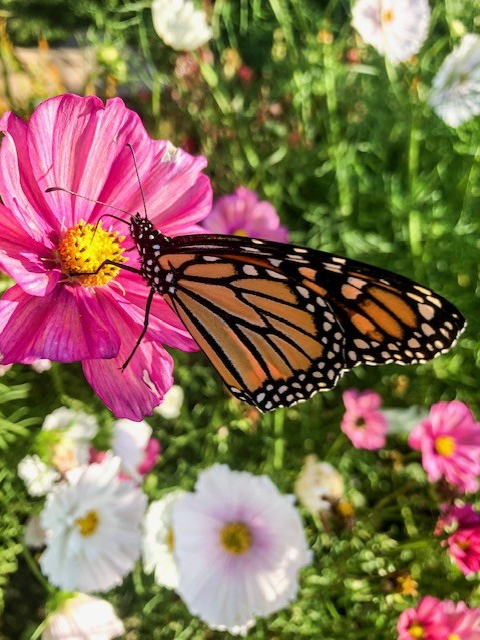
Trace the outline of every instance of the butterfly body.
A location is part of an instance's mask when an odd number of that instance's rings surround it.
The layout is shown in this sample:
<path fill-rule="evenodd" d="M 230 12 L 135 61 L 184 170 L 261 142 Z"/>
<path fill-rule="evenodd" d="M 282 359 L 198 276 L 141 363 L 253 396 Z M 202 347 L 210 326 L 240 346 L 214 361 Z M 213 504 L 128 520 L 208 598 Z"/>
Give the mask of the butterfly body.
<path fill-rule="evenodd" d="M 305 400 L 318 391 L 333 388 L 344 372 L 360 364 L 376 365 L 389 363 L 408 364 L 425 362 L 450 349 L 466 324 L 459 311 L 445 299 L 408 279 L 378 268 L 323 252 L 296 246 L 242 237 L 204 234 L 168 238 L 155 229 L 149 220 L 137 214 L 131 218 L 130 229 L 141 259 L 141 274 L 153 291 L 162 295 L 171 308 L 175 311 L 235 396 L 266 411 Z"/>

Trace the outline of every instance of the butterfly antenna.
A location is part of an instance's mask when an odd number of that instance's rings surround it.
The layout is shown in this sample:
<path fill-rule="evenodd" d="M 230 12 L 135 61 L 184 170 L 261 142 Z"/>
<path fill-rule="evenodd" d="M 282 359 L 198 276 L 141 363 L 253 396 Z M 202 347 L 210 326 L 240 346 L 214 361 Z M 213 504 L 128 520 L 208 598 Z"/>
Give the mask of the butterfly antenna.
<path fill-rule="evenodd" d="M 145 195 L 143 189 L 139 174 L 138 167 L 134 150 L 131 144 L 127 142 L 126 145 L 129 148 L 132 155 L 135 170 L 137 178 L 142 199 L 145 216 L 146 220 L 148 217 Z"/>
<path fill-rule="evenodd" d="M 123 213 L 127 214 L 131 219 L 132 213 L 128 211 L 105 202 L 92 198 L 86 196 L 62 187 L 50 187 L 45 190 L 46 193 L 57 191 L 61 191 L 88 201 L 93 202 L 100 205 L 105 206 Z M 100 219 L 107 216 L 112 217 L 117 220 L 126 224 L 129 224 L 129 222 L 119 217 L 115 216 L 111 214 L 103 214 Z"/>

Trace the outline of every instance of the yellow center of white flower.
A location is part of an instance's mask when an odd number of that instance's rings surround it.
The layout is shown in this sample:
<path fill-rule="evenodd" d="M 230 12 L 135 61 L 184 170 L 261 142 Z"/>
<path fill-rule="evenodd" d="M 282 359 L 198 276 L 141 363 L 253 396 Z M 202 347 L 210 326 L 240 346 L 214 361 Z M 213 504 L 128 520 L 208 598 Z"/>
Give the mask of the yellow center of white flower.
<path fill-rule="evenodd" d="M 173 528 L 169 526 L 166 537 L 166 544 L 170 552 L 173 553 L 174 547 L 174 537 Z"/>
<path fill-rule="evenodd" d="M 384 11 L 382 15 L 382 21 L 383 23 L 387 23 L 392 21 L 394 17 L 394 13 L 392 9 L 387 9 L 389 10 Z"/>
<path fill-rule="evenodd" d="M 99 516 L 96 511 L 90 510 L 83 518 L 78 518 L 75 522 L 79 529 L 81 534 L 86 537 L 90 536 L 97 530 L 99 522 Z"/>
<path fill-rule="evenodd" d="M 236 520 L 225 525 L 220 532 L 220 540 L 221 544 L 225 550 L 235 555 L 240 555 L 248 551 L 252 544 L 253 537 L 251 532 L 245 524 Z"/>
<path fill-rule="evenodd" d="M 438 454 L 445 457 L 451 457 L 455 451 L 455 439 L 450 436 L 440 436 L 435 439 L 435 449 Z"/>
<path fill-rule="evenodd" d="M 419 640 L 420 640 L 425 637 L 425 634 L 424 629 L 418 622 L 414 622 L 408 629 L 408 631 L 412 639 Z"/>
<path fill-rule="evenodd" d="M 124 250 L 119 244 L 126 238 L 113 231 L 108 231 L 102 228 L 101 223 L 96 226 L 81 220 L 78 224 L 68 229 L 58 248 L 58 252 L 63 272 L 71 277 L 81 273 L 88 273 L 93 275 L 85 275 L 74 277 L 79 282 L 85 287 L 102 286 L 118 275 L 119 268 L 112 265 L 105 265 L 98 273 L 94 273 L 106 259 L 119 263 L 126 261 L 122 256 Z"/>

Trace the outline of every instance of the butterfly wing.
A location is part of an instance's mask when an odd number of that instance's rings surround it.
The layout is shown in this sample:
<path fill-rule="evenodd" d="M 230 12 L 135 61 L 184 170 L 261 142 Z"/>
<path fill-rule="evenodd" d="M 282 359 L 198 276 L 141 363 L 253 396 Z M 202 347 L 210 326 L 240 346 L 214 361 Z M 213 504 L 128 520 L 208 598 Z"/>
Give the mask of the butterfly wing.
<path fill-rule="evenodd" d="M 178 315 L 235 396 L 264 410 L 290 405 L 308 398 L 318 391 L 333 388 L 344 372 L 360 364 L 378 365 L 393 362 L 404 364 L 424 362 L 448 350 L 455 341 L 465 325 L 464 319 L 455 307 L 432 291 L 405 278 L 375 267 L 322 252 L 290 245 L 233 236 L 200 235 L 175 237 L 158 260 L 165 284 L 162 292 L 167 302 Z"/>

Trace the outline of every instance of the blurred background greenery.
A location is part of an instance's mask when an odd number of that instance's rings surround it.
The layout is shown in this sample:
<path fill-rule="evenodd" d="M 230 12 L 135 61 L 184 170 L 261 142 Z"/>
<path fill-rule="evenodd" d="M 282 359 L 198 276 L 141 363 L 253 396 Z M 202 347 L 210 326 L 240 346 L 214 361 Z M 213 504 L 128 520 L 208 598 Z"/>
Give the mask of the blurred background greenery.
<path fill-rule="evenodd" d="M 394 638 L 397 615 L 414 601 L 414 594 L 459 597 L 479 606 L 478 580 L 467 580 L 447 561 L 432 533 L 441 499 L 427 483 L 416 456 L 407 448 L 405 434 L 392 434 L 385 449 L 377 453 L 355 450 L 338 428 L 343 411 L 341 392 L 350 387 L 376 389 L 388 407 L 430 406 L 435 402 L 457 398 L 467 403 L 480 419 L 479 362 L 480 128 L 479 119 L 452 130 L 433 114 L 425 101 L 434 74 L 463 31 L 479 31 L 479 5 L 469 0 L 443 0 L 433 3 L 429 38 L 418 56 L 395 69 L 363 42 L 350 26 L 350 3 L 346 0 L 218 0 L 204 3 L 215 37 L 196 53 L 177 53 L 163 44 L 153 30 L 150 3 L 124 0 L 4 0 L 0 9 L 0 113 L 11 109 L 27 118 L 38 102 L 71 86 L 55 63 L 68 47 L 81 58 L 76 90 L 105 98 L 120 95 L 141 117 L 153 137 L 166 138 L 193 153 L 205 154 L 216 197 L 244 184 L 274 204 L 295 243 L 345 255 L 396 271 L 427 285 L 451 300 L 468 319 L 468 328 L 452 352 L 425 366 L 358 368 L 345 376 L 337 390 L 318 395 L 307 404 L 263 416 L 231 399 L 202 354 L 174 353 L 176 381 L 189 391 L 179 419 L 166 420 L 157 415 L 150 421 L 164 449 L 160 463 L 147 480 L 146 491 L 154 499 L 175 485 L 190 489 L 200 468 L 222 461 L 234 468 L 269 474 L 282 490 L 289 493 L 307 452 L 333 463 L 343 474 L 356 516 L 338 521 L 329 532 L 305 513 L 308 536 L 315 554 L 313 565 L 304 572 L 298 600 L 288 610 L 254 626 L 250 638 Z M 112 418 L 84 382 L 79 365 L 57 365 L 41 375 L 19 364 L 4 374 L 0 387 L 0 587 L 3 591 L 0 639 L 31 638 L 44 615 L 45 592 L 33 579 L 21 546 L 25 516 L 39 508 L 16 475 L 16 466 L 47 413 L 62 405 L 94 412 L 103 425 L 106 440 Z M 175 594 L 156 585 L 139 568 L 109 598 L 125 622 L 128 638 L 221 638 L 192 617 Z M 418 585 L 410 595 L 399 585 L 406 574 Z"/>

